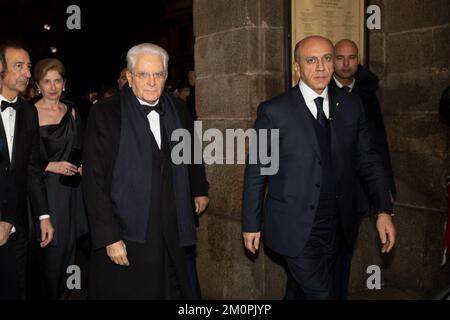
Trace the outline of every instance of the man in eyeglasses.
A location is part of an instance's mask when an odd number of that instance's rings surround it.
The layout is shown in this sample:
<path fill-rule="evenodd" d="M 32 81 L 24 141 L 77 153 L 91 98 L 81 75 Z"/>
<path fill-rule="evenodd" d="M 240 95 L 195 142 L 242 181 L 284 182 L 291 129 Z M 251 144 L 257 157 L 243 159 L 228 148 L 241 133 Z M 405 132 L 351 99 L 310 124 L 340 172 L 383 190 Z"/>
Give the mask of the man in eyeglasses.
<path fill-rule="evenodd" d="M 189 281 L 183 247 L 195 244 L 196 239 L 190 186 L 190 171 L 186 164 L 175 165 L 170 158 L 174 143 L 170 139 L 173 132 L 178 129 L 187 128 L 193 133 L 192 122 L 186 108 L 177 107 L 176 103 L 164 90 L 168 67 L 168 54 L 164 49 L 154 44 L 146 43 L 132 47 L 127 54 L 128 84 L 124 85 L 119 94 L 99 102 L 92 109 L 87 125 L 83 164 L 83 189 L 91 230 L 93 249 L 88 297 L 92 299 L 190 299 L 194 297 Z M 196 184 L 198 189 L 207 188 L 206 178 L 203 185 Z M 197 194 L 196 190 L 192 190 L 192 194 Z"/>
<path fill-rule="evenodd" d="M 39 148 L 39 131 L 37 113 L 36 109 L 18 96 L 21 92 L 25 91 L 31 76 L 30 72 L 31 64 L 28 53 L 20 45 L 9 43 L 0 46 L 0 71 L 2 71 L 0 90 L 1 116 L 0 121 L 0 300 L 7 299 L 26 299 L 26 278 L 28 231 L 27 197 L 31 200 L 32 210 L 35 220 L 40 221 L 41 235 L 41 247 L 47 246 L 52 240 L 54 231 L 51 223 L 48 209 L 46 189 L 42 178 Z"/>

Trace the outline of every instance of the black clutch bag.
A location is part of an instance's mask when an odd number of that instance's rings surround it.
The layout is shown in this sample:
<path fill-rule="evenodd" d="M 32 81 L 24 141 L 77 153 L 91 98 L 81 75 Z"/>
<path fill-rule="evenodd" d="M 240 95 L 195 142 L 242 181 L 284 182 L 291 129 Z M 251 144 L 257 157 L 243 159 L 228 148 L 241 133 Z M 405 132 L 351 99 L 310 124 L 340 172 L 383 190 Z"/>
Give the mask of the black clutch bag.
<path fill-rule="evenodd" d="M 81 177 L 80 173 L 77 172 L 74 176 L 61 175 L 59 180 L 62 185 L 70 187 L 78 187 L 81 181 Z M 81 165 L 82 157 L 82 150 L 77 148 L 73 148 L 75 149 L 72 149 L 68 159 L 67 158 L 67 162 L 69 162 L 74 165 L 78 167 Z"/>

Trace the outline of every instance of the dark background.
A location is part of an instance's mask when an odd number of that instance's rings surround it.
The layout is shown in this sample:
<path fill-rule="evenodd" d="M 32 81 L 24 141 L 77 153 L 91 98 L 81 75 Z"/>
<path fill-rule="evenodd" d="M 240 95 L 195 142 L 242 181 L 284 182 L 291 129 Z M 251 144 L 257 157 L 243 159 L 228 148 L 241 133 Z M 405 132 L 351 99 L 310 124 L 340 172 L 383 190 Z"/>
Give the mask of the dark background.
<path fill-rule="evenodd" d="M 186 66 L 193 64 L 193 47 L 194 43 L 192 13 L 192 0 L 129 0 L 118 2 L 98 0 L 43 0 L 39 1 L 23 0 L 1 0 L 0 15 L 0 41 L 10 40 L 22 42 L 29 51 L 33 65 L 40 59 L 52 57 L 60 59 L 65 64 L 67 77 L 66 94 L 69 99 L 77 101 L 91 92 L 99 92 L 106 87 L 117 87 L 116 80 L 120 71 L 126 66 L 126 52 L 134 45 L 144 42 L 153 42 L 165 48 L 170 55 L 168 85 L 177 85 L 185 72 Z M 81 30 L 69 30 L 65 24 L 71 14 L 66 13 L 67 7 L 74 4 L 81 8 Z M 51 24 L 51 31 L 44 30 L 45 24 Z M 51 53 L 50 46 L 58 48 L 57 53 Z"/>

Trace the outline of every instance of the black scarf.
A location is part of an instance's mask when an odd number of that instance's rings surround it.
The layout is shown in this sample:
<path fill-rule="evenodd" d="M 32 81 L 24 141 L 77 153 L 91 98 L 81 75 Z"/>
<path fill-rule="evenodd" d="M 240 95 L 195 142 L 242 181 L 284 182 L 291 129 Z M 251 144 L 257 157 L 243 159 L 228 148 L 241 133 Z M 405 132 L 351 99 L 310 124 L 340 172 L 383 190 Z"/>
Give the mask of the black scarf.
<path fill-rule="evenodd" d="M 131 89 L 126 84 L 120 92 L 121 122 L 119 149 L 114 169 L 111 193 L 113 208 L 122 228 L 125 239 L 140 242 L 145 242 L 151 203 L 151 189 L 152 173 L 150 169 L 152 165 L 151 144 L 148 120 L 143 112 L 138 109 L 142 107 Z M 196 240 L 196 236 L 189 182 L 188 170 L 186 164 L 176 165 L 172 163 L 172 175 L 180 242 L 181 247 L 194 244 Z M 167 135 L 170 151 L 177 144 L 170 139 L 172 133 L 175 129 L 182 128 L 181 123 L 173 103 L 167 93 L 163 92 L 159 100 L 164 113 L 160 118 Z"/>

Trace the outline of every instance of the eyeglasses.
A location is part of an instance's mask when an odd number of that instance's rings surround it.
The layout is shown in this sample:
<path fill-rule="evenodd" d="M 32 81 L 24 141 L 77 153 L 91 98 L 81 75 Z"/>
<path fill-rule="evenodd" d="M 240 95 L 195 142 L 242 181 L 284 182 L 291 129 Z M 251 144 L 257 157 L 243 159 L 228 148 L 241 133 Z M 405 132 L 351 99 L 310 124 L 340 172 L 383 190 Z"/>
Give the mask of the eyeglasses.
<path fill-rule="evenodd" d="M 146 73 L 148 72 L 140 72 L 136 73 L 132 73 L 133 75 L 142 80 L 146 80 L 152 78 L 152 76 L 155 80 L 162 81 L 160 80 L 165 80 L 166 76 L 166 73 L 162 72 Z"/>

